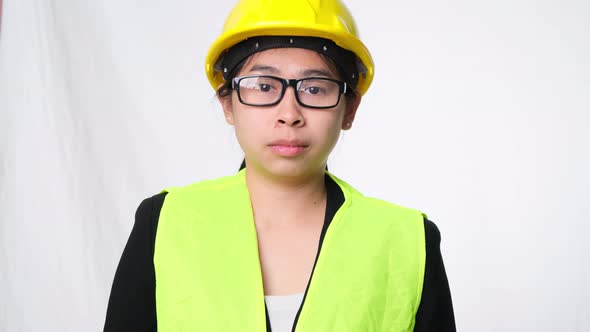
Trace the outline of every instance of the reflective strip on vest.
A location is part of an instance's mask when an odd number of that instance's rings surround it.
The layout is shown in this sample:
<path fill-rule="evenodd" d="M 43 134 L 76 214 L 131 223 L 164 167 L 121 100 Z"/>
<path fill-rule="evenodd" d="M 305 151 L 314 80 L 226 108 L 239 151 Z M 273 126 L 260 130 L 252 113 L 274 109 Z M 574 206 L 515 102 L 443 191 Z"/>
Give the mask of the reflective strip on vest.
<path fill-rule="evenodd" d="M 250 199 L 245 180 L 245 169 L 235 175 L 196 183 L 184 188 L 169 188 L 160 214 L 155 245 L 154 261 L 156 276 L 156 306 L 158 332 L 201 331 L 266 331 L 266 322 L 263 285 L 256 233 Z M 296 327 L 296 332 L 412 331 L 421 297 L 425 264 L 424 216 L 418 211 L 364 196 L 343 181 L 330 174 L 343 192 L 345 200 L 328 227 Z"/>

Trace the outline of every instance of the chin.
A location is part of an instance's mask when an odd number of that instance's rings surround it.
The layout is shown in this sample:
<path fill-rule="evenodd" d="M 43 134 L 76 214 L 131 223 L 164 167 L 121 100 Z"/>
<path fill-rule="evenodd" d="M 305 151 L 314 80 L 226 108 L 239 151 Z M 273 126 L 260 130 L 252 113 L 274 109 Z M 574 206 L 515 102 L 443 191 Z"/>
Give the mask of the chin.
<path fill-rule="evenodd" d="M 311 165 L 303 160 L 278 160 L 264 165 L 260 165 L 260 170 L 268 175 L 272 177 L 280 178 L 293 179 L 304 178 L 318 174 L 323 174 L 325 168 L 325 164 L 315 165 Z"/>

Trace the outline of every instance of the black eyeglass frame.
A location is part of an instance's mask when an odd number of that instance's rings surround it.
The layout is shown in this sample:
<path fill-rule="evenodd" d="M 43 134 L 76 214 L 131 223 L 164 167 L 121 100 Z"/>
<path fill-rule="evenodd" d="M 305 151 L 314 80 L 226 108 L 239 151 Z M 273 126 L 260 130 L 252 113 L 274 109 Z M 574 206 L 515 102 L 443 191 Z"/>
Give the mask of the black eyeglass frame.
<path fill-rule="evenodd" d="M 293 87 L 296 100 L 299 105 L 309 108 L 316 109 L 327 109 L 336 107 L 340 103 L 341 96 L 347 92 L 348 86 L 346 82 L 326 77 L 308 77 L 300 79 L 287 79 L 270 75 L 250 75 L 246 76 L 233 77 L 232 81 L 231 88 L 237 91 L 238 98 L 241 104 L 250 106 L 263 107 L 276 105 L 281 102 L 288 87 Z M 257 104 L 247 103 L 243 101 L 239 89 L 240 85 L 240 81 L 248 78 L 269 78 L 281 82 L 282 88 L 279 98 L 274 103 Z M 330 81 L 338 84 L 339 91 L 338 98 L 334 104 L 330 106 L 314 106 L 303 103 L 299 98 L 298 89 L 299 83 L 308 80 L 321 80 Z"/>

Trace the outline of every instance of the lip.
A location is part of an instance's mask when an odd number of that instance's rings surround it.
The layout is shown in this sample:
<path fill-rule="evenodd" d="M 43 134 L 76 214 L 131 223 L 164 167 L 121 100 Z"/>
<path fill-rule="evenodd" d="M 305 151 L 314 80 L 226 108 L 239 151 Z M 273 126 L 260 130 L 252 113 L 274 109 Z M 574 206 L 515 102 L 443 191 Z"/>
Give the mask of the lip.
<path fill-rule="evenodd" d="M 302 154 L 308 146 L 305 142 L 298 140 L 277 140 L 272 142 L 268 145 L 275 154 L 282 156 L 293 157 Z"/>

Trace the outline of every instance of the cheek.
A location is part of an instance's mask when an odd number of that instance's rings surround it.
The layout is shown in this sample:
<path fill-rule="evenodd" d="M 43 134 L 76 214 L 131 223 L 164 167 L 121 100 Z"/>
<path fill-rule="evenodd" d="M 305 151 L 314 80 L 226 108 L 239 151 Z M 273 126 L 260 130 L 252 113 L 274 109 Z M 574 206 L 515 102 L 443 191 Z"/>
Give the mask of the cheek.
<path fill-rule="evenodd" d="M 342 124 L 343 118 L 342 113 L 337 113 L 333 114 L 330 114 L 330 116 L 323 119 L 321 119 L 321 125 L 314 131 L 321 136 L 320 140 L 324 142 L 327 148 L 331 149 L 337 142 L 340 135 Z"/>
<path fill-rule="evenodd" d="M 263 127 L 263 119 L 259 118 L 261 114 L 256 113 L 257 110 L 246 109 L 242 107 L 244 105 L 234 103 L 232 108 L 233 124 L 236 137 L 243 150 L 249 150 L 248 146 L 255 144 L 260 138 L 260 133 L 264 132 Z"/>
<path fill-rule="evenodd" d="M 232 115 L 233 117 L 235 130 L 241 132 L 247 132 L 251 131 L 256 128 L 256 126 L 259 121 L 256 121 L 256 115 L 246 110 L 238 108 L 234 108 Z"/>

